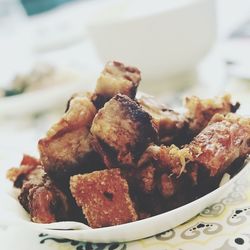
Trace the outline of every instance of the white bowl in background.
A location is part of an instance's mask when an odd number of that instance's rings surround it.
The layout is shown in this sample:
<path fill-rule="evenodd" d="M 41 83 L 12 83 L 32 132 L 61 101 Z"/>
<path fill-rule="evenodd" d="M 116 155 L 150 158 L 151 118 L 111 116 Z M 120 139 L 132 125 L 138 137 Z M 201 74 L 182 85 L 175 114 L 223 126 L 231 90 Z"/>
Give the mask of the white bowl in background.
<path fill-rule="evenodd" d="M 199 61 L 204 57 L 215 40 L 216 28 L 215 0 L 160 0 L 156 1 L 150 0 L 145 1 L 139 0 L 118 1 L 115 8 L 114 3 L 108 6 L 100 15 L 95 22 L 90 23 L 87 28 L 89 35 L 95 46 L 100 59 L 104 62 L 111 60 L 118 60 L 130 65 L 135 65 L 141 70 L 144 81 L 162 79 L 187 72 L 195 68 Z M 139 10 L 140 3 L 142 7 Z"/>

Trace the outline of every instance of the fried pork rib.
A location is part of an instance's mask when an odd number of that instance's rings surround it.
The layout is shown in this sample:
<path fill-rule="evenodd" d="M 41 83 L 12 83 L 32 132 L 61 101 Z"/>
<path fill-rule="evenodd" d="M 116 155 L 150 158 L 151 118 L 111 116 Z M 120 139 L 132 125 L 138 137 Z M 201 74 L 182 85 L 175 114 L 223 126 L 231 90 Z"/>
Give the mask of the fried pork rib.
<path fill-rule="evenodd" d="M 234 106 L 231 102 L 231 97 L 230 95 L 226 95 L 224 96 L 211 99 L 201 99 L 195 96 L 185 98 L 185 105 L 187 109 L 186 116 L 187 119 L 189 124 L 189 129 L 192 135 L 193 136 L 197 135 L 202 129 L 206 127 L 210 120 L 216 113 L 225 114 L 229 113 L 230 112 L 236 112 L 240 105 L 238 102 Z"/>
<path fill-rule="evenodd" d="M 136 94 L 137 88 L 141 79 L 140 71 L 134 67 L 128 66 L 116 61 L 108 62 L 105 67 L 103 71 L 98 79 L 94 95 L 92 96 L 92 100 L 95 105 L 98 109 L 103 107 L 104 103 L 109 100 L 117 94 L 123 94 L 133 99 Z"/>
<path fill-rule="evenodd" d="M 60 121 L 53 125 L 49 130 L 46 137 L 40 140 L 38 144 L 41 160 L 46 172 L 55 180 L 67 179 L 71 175 L 95 170 L 95 167 L 98 156 L 92 149 L 91 143 L 92 139 L 90 132 L 92 121 L 96 113 L 96 109 L 90 100 L 84 96 L 76 96 L 70 101 L 69 108 Z M 87 164 L 91 160 L 91 166 Z M 88 169 L 89 166 L 92 169 Z"/>
<path fill-rule="evenodd" d="M 214 176 L 226 170 L 226 168 L 238 158 L 243 157 L 250 153 L 250 118 L 244 118 L 235 114 L 230 113 L 225 115 L 216 114 L 212 119 L 208 125 L 201 133 L 197 135 L 191 143 L 187 146 L 192 154 L 195 163 L 206 168 L 209 172 L 210 176 Z"/>
<path fill-rule="evenodd" d="M 182 140 L 184 136 L 185 131 L 187 127 L 187 122 L 184 116 L 184 115 L 178 113 L 170 109 L 169 109 L 164 105 L 160 104 L 151 96 L 143 94 L 140 98 L 137 99 L 138 104 L 139 103 L 143 110 L 150 114 L 152 116 L 154 124 L 155 124 L 159 135 L 160 143 L 164 144 L 165 145 L 169 145 L 173 143 L 181 143 Z"/>
<path fill-rule="evenodd" d="M 82 208 L 88 222 L 91 227 L 96 228 L 107 226 L 117 225 L 137 220 L 138 217 L 129 194 L 129 189 L 127 181 L 123 177 L 119 169 L 113 169 L 109 170 L 104 170 L 82 175 L 77 175 L 70 178 L 70 188 L 73 195 L 77 202 L 78 206 Z"/>
<path fill-rule="evenodd" d="M 102 155 L 105 165 L 109 168 L 126 166 L 130 165 L 134 166 L 139 158 L 141 154 L 150 143 L 155 141 L 157 136 L 156 131 L 152 123 L 150 115 L 141 109 L 139 105 L 128 97 L 124 95 L 118 94 L 105 104 L 103 108 L 99 110 L 92 123 L 91 132 L 95 139 L 94 144 L 95 150 Z"/>
<path fill-rule="evenodd" d="M 30 213 L 32 222 L 41 223 L 49 223 L 64 220 L 69 220 L 69 215 L 70 209 L 69 202 L 67 197 L 51 180 L 44 171 L 43 167 L 39 165 L 39 161 L 32 157 L 25 155 L 21 163 L 26 165 L 22 165 L 18 168 L 13 168 L 8 171 L 8 178 L 12 180 L 15 186 L 21 188 L 20 194 L 18 198 L 20 203 L 26 211 Z"/>

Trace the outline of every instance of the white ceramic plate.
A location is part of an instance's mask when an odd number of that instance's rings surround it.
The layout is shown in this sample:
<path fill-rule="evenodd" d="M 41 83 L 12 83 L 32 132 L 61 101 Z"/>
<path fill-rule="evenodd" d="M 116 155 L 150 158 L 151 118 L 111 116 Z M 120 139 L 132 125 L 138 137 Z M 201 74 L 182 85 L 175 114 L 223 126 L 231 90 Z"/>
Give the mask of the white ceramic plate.
<path fill-rule="evenodd" d="M 0 117 L 11 116 L 9 117 L 15 116 L 19 116 L 28 115 L 40 112 L 51 109 L 67 102 L 67 101 L 72 95 L 74 93 L 78 91 L 91 89 L 95 83 L 94 77 L 85 74 L 76 80 L 72 80 L 72 82 L 64 83 L 60 85 L 51 86 L 50 88 L 46 88 L 30 92 L 8 97 L 4 97 L 0 98 Z"/>
<path fill-rule="evenodd" d="M 205 208 L 211 205 L 229 190 L 233 182 L 246 175 L 250 167 L 250 162 L 248 162 L 242 170 L 227 183 L 199 199 L 178 208 L 162 214 L 138 221 L 121 225 L 96 229 L 92 229 L 81 223 L 70 222 L 62 223 L 63 222 L 53 223 L 53 228 L 60 228 L 60 230 L 48 229 L 51 225 L 38 224 L 30 222 L 28 214 L 24 210 L 18 202 L 16 198 L 10 183 L 5 178 L 5 177 L 2 171 L 0 178 L 2 188 L 0 190 L 1 203 L 0 204 L 0 221 L 6 223 L 30 227 L 40 232 L 47 233 L 55 237 L 61 237 L 81 241 L 97 243 L 101 243 L 120 242 L 137 240 L 157 234 L 175 227 L 181 224 L 195 216 Z M 73 227 L 80 228 L 82 225 L 83 229 L 73 230 L 66 230 L 64 229 Z"/>
<path fill-rule="evenodd" d="M 30 114 L 43 111 L 52 107 L 61 102 L 61 98 L 66 98 L 69 87 L 71 92 L 73 87 L 77 86 L 65 86 L 57 86 L 49 89 L 45 89 L 32 92 L 28 93 L 25 93 L 13 96 L 0 98 L 0 112 L 1 116 L 19 116 L 27 114 Z"/>

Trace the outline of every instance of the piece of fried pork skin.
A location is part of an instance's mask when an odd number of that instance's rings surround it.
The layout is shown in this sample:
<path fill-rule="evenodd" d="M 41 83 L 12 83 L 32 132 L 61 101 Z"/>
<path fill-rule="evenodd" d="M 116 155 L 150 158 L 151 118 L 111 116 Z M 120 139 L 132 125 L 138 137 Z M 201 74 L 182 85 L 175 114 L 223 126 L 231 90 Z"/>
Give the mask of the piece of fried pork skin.
<path fill-rule="evenodd" d="M 152 117 L 154 123 L 157 129 L 159 136 L 160 143 L 165 145 L 178 144 L 183 144 L 186 130 L 187 130 L 188 124 L 184 114 L 179 113 L 173 110 L 168 108 L 164 105 L 157 102 L 155 98 L 149 95 L 141 94 L 141 96 L 135 100 L 140 104 L 140 105 L 144 111 L 148 112 Z"/>
<path fill-rule="evenodd" d="M 46 137 L 40 140 L 39 141 L 38 145 L 40 153 L 40 158 L 46 172 L 55 180 L 68 180 L 71 175 L 81 173 L 93 171 L 99 168 L 101 165 L 99 156 L 94 152 L 91 145 L 92 143 L 92 136 L 90 133 L 90 128 L 94 117 L 96 113 L 96 109 L 95 107 L 88 97 L 80 95 L 80 96 L 77 95 L 70 101 L 68 110 L 57 123 L 52 126 L 47 133 Z"/>
<path fill-rule="evenodd" d="M 15 187 L 20 188 L 20 193 L 18 197 L 19 202 L 30 215 L 32 221 L 38 223 L 50 223 L 58 221 L 67 220 L 71 219 L 72 207 L 68 198 L 64 192 L 56 186 L 53 182 L 45 172 L 39 161 L 35 158 L 27 155 L 24 155 L 23 159 L 19 168 L 12 168 L 8 171 L 7 176 L 14 184 Z"/>
<path fill-rule="evenodd" d="M 122 94 L 126 95 L 132 99 L 134 99 L 138 87 L 141 79 L 141 75 L 139 70 L 135 67 L 131 66 L 127 66 L 120 62 L 112 61 L 107 63 L 105 67 L 97 81 L 95 91 L 91 98 L 93 102 L 98 109 L 102 107 L 105 103 L 117 94 Z"/>
<path fill-rule="evenodd" d="M 91 132 L 94 138 L 94 142 L 93 144 L 96 150 L 103 158 L 104 162 L 108 168 L 127 166 L 127 165 L 132 166 L 136 165 L 136 163 L 140 156 L 149 144 L 155 142 L 157 138 L 157 133 L 150 115 L 146 112 L 134 101 L 127 96 L 118 94 L 105 104 L 103 108 L 99 110 L 93 121 L 91 128 Z"/>
<path fill-rule="evenodd" d="M 78 206 L 82 208 L 83 212 L 87 219 L 89 225 L 94 228 L 116 225 L 134 221 L 138 219 L 138 217 L 132 201 L 129 194 L 129 187 L 127 181 L 122 175 L 120 169 L 116 168 L 113 169 L 98 171 L 82 175 L 76 175 L 70 178 L 70 188 L 73 196 L 77 202 Z"/>
<path fill-rule="evenodd" d="M 250 152 L 250 118 L 244 118 L 238 115 L 231 113 L 226 114 L 228 115 L 224 115 L 218 114 L 214 115 L 210 122 L 204 130 L 194 138 L 194 140 L 190 144 L 186 146 L 192 154 L 193 160 L 197 164 L 206 168 L 209 172 L 211 177 L 224 172 L 227 168 L 231 164 L 239 157 L 246 157 Z"/>
<path fill-rule="evenodd" d="M 227 94 L 227 95 L 222 96 L 208 99 L 202 99 L 195 96 L 185 98 L 185 103 L 184 103 L 187 110 L 186 114 L 185 115 L 189 125 L 189 130 L 192 136 L 194 136 L 198 134 L 202 129 L 206 127 L 210 120 L 216 113 L 225 114 L 229 113 L 230 112 L 235 113 L 239 107 L 240 105 L 238 102 L 234 104 L 232 104 L 231 96 Z"/>

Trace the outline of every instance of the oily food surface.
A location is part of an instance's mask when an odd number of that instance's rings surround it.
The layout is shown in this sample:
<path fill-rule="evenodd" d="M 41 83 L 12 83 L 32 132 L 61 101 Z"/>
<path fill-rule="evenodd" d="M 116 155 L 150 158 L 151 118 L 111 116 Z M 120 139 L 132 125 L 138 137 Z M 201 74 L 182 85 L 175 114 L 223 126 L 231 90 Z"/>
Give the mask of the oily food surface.
<path fill-rule="evenodd" d="M 71 220 L 83 222 L 95 228 L 117 225 L 147 218 L 174 209 L 198 198 L 217 188 L 224 173 L 235 174 L 239 171 L 244 161 L 250 152 L 250 119 L 234 114 L 239 107 L 239 103 L 233 104 L 229 95 L 207 99 L 201 99 L 195 96 L 188 97 L 185 102 L 186 112 L 179 113 L 164 105 L 159 103 L 152 96 L 144 95 L 137 99 L 136 93 L 141 77 L 140 72 L 137 68 L 113 61 L 107 64 L 97 81 L 96 89 L 91 93 L 78 93 L 73 95 L 68 102 L 65 113 L 59 121 L 52 125 L 45 136 L 38 143 L 40 159 L 36 159 L 25 155 L 19 167 L 10 169 L 7 176 L 20 191 L 19 200 L 21 204 L 30 215 L 33 222 L 46 223 L 65 220 Z"/>
<path fill-rule="evenodd" d="M 113 169 L 111 170 L 106 170 L 94 172 L 88 175 L 77 175 L 72 177 L 70 182 L 71 190 L 73 195 L 76 199 L 78 205 L 83 208 L 85 215 L 89 218 L 91 222 L 90 226 L 95 227 L 107 226 L 120 224 L 137 220 L 137 215 L 129 196 L 129 192 L 128 185 L 126 181 L 121 175 L 119 169 Z"/>
<path fill-rule="evenodd" d="M 112 167 L 122 165 L 134 165 L 138 154 L 145 149 L 149 142 L 155 141 L 156 136 L 156 132 L 151 121 L 150 115 L 142 110 L 136 103 L 126 96 L 118 94 L 112 99 L 98 112 L 93 121 L 91 129 L 92 134 L 96 140 L 94 144 L 98 144 L 97 149 L 100 147 L 106 155 L 105 162 L 108 167 Z M 114 153 L 109 155 L 108 149 Z"/>

